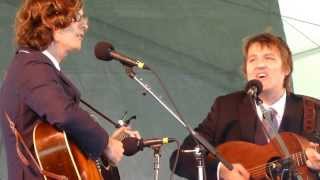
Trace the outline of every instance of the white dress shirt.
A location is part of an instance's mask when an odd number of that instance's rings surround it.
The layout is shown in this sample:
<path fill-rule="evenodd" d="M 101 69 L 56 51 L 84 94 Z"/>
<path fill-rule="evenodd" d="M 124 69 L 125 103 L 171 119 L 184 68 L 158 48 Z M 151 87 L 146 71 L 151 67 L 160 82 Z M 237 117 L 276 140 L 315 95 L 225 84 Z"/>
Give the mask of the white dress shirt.
<path fill-rule="evenodd" d="M 43 54 L 48 57 L 53 64 L 54 64 L 55 68 L 59 71 L 61 71 L 61 69 L 59 63 L 59 62 L 49 51 L 45 50 L 41 52 L 43 53 Z"/>
<path fill-rule="evenodd" d="M 265 109 L 269 109 L 271 108 L 275 110 L 277 112 L 275 118 L 277 121 L 277 123 L 280 127 L 282 120 L 285 108 L 286 98 L 286 90 L 282 96 L 281 96 L 279 100 L 277 100 L 274 104 L 270 105 L 263 104 L 263 105 Z M 256 105 L 257 113 L 260 120 L 262 121 L 262 112 L 260 108 Z"/>

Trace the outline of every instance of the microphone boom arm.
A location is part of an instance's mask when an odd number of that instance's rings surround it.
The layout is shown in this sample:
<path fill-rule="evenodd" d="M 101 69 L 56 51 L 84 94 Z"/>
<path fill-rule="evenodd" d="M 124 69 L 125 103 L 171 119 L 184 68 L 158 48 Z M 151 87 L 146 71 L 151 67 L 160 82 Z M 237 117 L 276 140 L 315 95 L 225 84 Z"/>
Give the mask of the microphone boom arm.
<path fill-rule="evenodd" d="M 190 125 L 186 124 L 180 117 L 163 102 L 151 89 L 150 87 L 142 82 L 142 79 L 137 78 L 136 74 L 135 73 L 132 68 L 132 67 L 125 66 L 128 76 L 134 80 L 140 85 L 149 93 L 155 98 L 157 102 L 161 104 L 177 121 L 189 132 L 191 136 L 195 139 L 202 145 L 213 155 L 227 168 L 230 170 L 234 169 L 233 168 L 232 164 L 231 164 L 224 159 L 215 149 L 209 142 L 198 133 L 192 129 Z"/>

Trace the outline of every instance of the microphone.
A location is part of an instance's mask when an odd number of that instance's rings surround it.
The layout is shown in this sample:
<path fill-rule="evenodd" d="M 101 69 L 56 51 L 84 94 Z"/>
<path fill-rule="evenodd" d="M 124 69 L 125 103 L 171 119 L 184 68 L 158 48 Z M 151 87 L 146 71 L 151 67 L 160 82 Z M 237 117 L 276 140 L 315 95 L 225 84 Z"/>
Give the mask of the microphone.
<path fill-rule="evenodd" d="M 95 50 L 94 51 L 96 58 L 97 58 L 104 61 L 109 61 L 113 59 L 115 59 L 122 63 L 123 64 L 131 67 L 136 66 L 141 69 L 151 70 L 150 69 L 150 68 L 142 62 L 143 61 L 133 59 L 122 54 L 114 50 L 114 48 L 111 43 L 100 41 L 102 42 L 98 42 L 95 46 Z"/>
<path fill-rule="evenodd" d="M 245 88 L 245 90 L 248 95 L 256 97 L 257 96 L 262 92 L 263 86 L 261 82 L 262 81 L 260 81 L 256 79 L 252 79 L 254 80 L 250 80 L 247 84 Z"/>
<path fill-rule="evenodd" d="M 122 141 L 124 150 L 124 155 L 129 156 L 131 156 L 135 154 L 139 151 L 142 151 L 144 147 L 149 147 L 155 145 L 161 145 L 170 143 L 176 141 L 174 138 L 163 137 L 163 138 L 144 139 L 139 139 L 131 137 L 127 137 Z"/>

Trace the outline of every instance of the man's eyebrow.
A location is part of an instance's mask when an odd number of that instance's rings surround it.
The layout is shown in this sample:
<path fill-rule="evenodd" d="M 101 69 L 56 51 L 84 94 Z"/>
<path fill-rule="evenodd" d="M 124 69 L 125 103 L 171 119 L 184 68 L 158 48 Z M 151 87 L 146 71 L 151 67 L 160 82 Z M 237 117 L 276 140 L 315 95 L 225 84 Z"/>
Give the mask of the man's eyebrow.
<path fill-rule="evenodd" d="M 263 56 L 275 56 L 275 54 L 273 53 L 267 53 Z"/>

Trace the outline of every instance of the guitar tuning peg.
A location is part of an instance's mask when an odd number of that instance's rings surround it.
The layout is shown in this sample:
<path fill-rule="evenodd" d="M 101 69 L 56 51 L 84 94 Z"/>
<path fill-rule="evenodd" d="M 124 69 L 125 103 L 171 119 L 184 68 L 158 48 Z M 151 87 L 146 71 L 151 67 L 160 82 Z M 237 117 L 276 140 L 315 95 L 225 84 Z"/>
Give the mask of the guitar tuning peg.
<path fill-rule="evenodd" d="M 122 116 L 118 121 L 119 126 L 118 124 L 119 127 L 123 126 L 127 126 L 125 121 L 123 120 L 126 118 L 127 114 L 128 111 L 125 111 Z"/>
<path fill-rule="evenodd" d="M 121 126 L 129 126 L 131 121 L 131 120 L 136 119 L 136 115 L 131 116 L 131 117 L 126 120 L 124 120 L 127 114 L 127 110 L 119 121 L 118 119 L 118 122 L 121 128 Z"/>
<path fill-rule="evenodd" d="M 127 123 L 125 124 L 129 125 L 131 121 L 131 120 L 136 119 L 136 115 L 134 115 L 132 116 L 124 122 Z"/>

